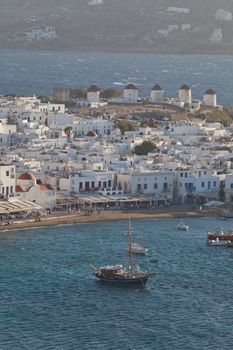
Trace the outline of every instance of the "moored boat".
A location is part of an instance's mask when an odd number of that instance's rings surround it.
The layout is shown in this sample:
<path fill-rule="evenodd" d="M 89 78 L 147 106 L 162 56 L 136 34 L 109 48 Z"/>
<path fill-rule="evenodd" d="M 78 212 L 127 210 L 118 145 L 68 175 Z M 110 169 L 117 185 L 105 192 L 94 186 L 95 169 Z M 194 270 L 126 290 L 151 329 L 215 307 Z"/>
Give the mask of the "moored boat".
<path fill-rule="evenodd" d="M 233 243 L 233 232 L 231 231 L 227 231 L 229 232 L 225 233 L 224 229 L 220 229 L 218 232 L 214 233 L 212 232 L 208 232 L 207 237 L 208 240 L 216 240 L 217 238 L 221 241 L 232 241 Z"/>
<path fill-rule="evenodd" d="M 128 271 L 122 266 L 124 265 L 115 265 L 113 266 L 108 266 L 102 267 L 95 272 L 95 276 L 105 283 L 119 285 L 124 285 L 141 286 L 143 287 L 146 283 L 150 275 L 150 273 L 146 271 L 142 272 L 138 271 Z"/>
<path fill-rule="evenodd" d="M 217 237 L 216 240 L 208 240 L 207 243 L 208 245 L 213 246 L 226 246 L 231 242 L 224 240 L 219 240 Z"/>
<path fill-rule="evenodd" d="M 132 227 L 129 219 L 128 233 L 129 239 L 129 247 L 130 265 L 130 269 L 128 270 L 121 265 L 106 266 L 98 268 L 94 267 L 95 271 L 94 275 L 101 281 L 108 284 L 124 286 L 134 286 L 143 287 L 147 283 L 148 279 L 152 274 L 147 271 L 141 271 L 139 267 L 133 265 L 132 242 Z"/>
<path fill-rule="evenodd" d="M 132 243 L 131 250 L 132 248 L 132 253 L 136 254 L 145 255 L 148 253 L 149 249 L 149 248 L 144 246 L 144 245 L 136 243 Z M 129 249 L 130 251 L 130 246 Z"/>
<path fill-rule="evenodd" d="M 189 226 L 185 224 L 182 222 L 177 225 L 177 229 L 182 230 L 188 231 L 189 227 Z"/>

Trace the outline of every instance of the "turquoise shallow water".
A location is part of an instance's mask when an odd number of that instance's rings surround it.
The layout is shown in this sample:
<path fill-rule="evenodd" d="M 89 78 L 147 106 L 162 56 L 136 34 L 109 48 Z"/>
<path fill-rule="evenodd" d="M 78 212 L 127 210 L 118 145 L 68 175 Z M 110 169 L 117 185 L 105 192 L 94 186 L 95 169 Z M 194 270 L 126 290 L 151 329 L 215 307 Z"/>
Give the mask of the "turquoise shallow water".
<path fill-rule="evenodd" d="M 62 350 L 81 349 L 132 349 L 136 350 L 173 349 L 233 349 L 232 317 L 233 313 L 232 295 L 233 285 L 233 249 L 221 247 L 210 247 L 206 245 L 206 232 L 219 226 L 232 227 L 232 220 L 222 221 L 215 219 L 202 218 L 185 220 L 190 226 L 190 233 L 176 230 L 177 220 L 155 221 L 133 221 L 135 239 L 149 245 L 152 255 L 158 255 L 158 263 L 151 263 L 149 257 L 139 257 L 137 263 L 157 273 L 149 282 L 145 290 L 106 286 L 95 280 L 89 264 L 128 263 L 127 250 L 126 222 L 111 222 L 38 229 L 6 233 L 1 233 L 0 238 L 0 350 L 35 349 L 58 349 Z"/>

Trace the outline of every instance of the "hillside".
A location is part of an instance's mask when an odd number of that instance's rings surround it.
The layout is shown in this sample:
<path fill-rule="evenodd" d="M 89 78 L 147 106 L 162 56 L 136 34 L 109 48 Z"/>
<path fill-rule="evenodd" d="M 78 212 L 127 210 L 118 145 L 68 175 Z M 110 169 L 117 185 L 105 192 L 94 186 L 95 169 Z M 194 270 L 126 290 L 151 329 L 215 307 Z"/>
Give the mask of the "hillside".
<path fill-rule="evenodd" d="M 233 10 L 231 0 L 180 0 L 51 0 L 0 0 L 0 48 L 30 48 L 66 50 L 115 52 L 136 52 L 196 54 L 200 53 L 213 54 L 233 54 L 233 22 L 230 15 Z M 216 12 L 219 8 L 230 12 L 220 13 L 216 20 Z M 177 9 L 168 9 L 170 6 Z"/>

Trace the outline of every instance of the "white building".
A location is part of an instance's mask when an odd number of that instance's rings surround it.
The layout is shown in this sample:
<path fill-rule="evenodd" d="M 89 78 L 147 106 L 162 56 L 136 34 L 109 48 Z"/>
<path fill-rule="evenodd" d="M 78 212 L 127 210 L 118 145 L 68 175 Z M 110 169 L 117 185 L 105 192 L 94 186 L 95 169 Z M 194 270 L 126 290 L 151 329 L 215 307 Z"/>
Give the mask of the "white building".
<path fill-rule="evenodd" d="M 180 102 L 185 104 L 186 105 L 191 106 L 192 101 L 192 97 L 191 88 L 187 85 L 185 84 L 181 86 L 179 90 L 179 98 Z"/>
<path fill-rule="evenodd" d="M 102 136 L 111 134 L 111 133 L 113 129 L 114 125 L 112 121 L 105 120 L 101 118 L 96 118 L 92 119 L 80 119 L 79 121 L 75 121 L 74 128 L 75 134 L 78 136 L 86 136 L 89 132 L 93 131 L 95 132 L 97 136 Z"/>
<path fill-rule="evenodd" d="M 39 181 L 37 181 L 35 176 L 29 173 L 24 173 L 19 176 L 17 180 L 16 193 L 17 196 L 23 199 L 32 201 L 38 204 L 44 209 L 54 209 L 56 206 L 56 194 L 55 190 L 50 186 L 52 185 L 42 183 Z"/>
<path fill-rule="evenodd" d="M 217 199 L 219 187 L 220 183 L 219 178 L 217 175 L 212 174 L 212 170 L 202 169 L 193 170 L 183 169 L 175 172 L 175 200 L 182 203 L 189 201 L 192 202 L 199 197 L 202 197 L 208 199 Z"/>
<path fill-rule="evenodd" d="M 215 28 L 213 32 L 210 36 L 209 40 L 213 43 L 217 43 L 215 44 L 221 43 L 223 38 L 222 29 L 220 28 Z"/>
<path fill-rule="evenodd" d="M 136 195 L 140 194 L 153 196 L 157 199 L 172 201 L 173 197 L 173 174 L 170 172 L 143 171 L 142 171 L 138 172 L 133 172 L 131 176 L 131 194 Z"/>
<path fill-rule="evenodd" d="M 124 102 L 129 103 L 136 103 L 138 99 L 138 88 L 133 84 L 128 84 L 124 89 L 124 95 L 123 93 Z"/>
<path fill-rule="evenodd" d="M 226 174 L 225 177 L 225 187 L 224 189 L 226 197 L 226 200 L 232 201 L 233 199 L 233 175 L 231 172 L 230 174 Z"/>
<path fill-rule="evenodd" d="M 7 119 L 1 119 L 0 124 L 0 145 L 7 145 L 5 144 L 10 143 L 13 136 L 16 132 L 16 125 L 12 125 L 7 123 Z"/>
<path fill-rule="evenodd" d="M 70 177 L 70 192 L 73 193 L 92 192 L 96 192 L 101 191 L 105 189 L 112 189 L 115 185 L 115 173 L 110 171 L 106 172 L 102 171 L 93 171 L 83 170 L 78 173 L 71 176 Z"/>
<path fill-rule="evenodd" d="M 176 137 L 184 136 L 188 135 L 192 136 L 196 136 L 200 134 L 200 128 L 199 126 L 194 124 L 191 122 L 184 121 L 177 123 L 168 125 L 165 129 L 164 133 L 165 135 L 169 135 L 171 138 Z"/>
<path fill-rule="evenodd" d="M 173 7 L 168 7 L 167 10 L 168 12 L 180 14 L 190 14 L 191 11 L 190 8 Z"/>
<path fill-rule="evenodd" d="M 16 179 L 15 170 L 15 166 L 11 165 L 8 165 L 0 164 L 0 196 L 3 197 L 8 197 L 9 195 L 14 196 L 15 192 Z"/>
<path fill-rule="evenodd" d="M 34 41 L 49 40 L 53 40 L 57 39 L 57 35 L 56 30 L 54 26 L 44 26 L 40 28 L 34 28 L 30 31 L 26 31 L 22 33 L 25 34 L 28 41 Z"/>
<path fill-rule="evenodd" d="M 181 26 L 181 30 L 184 31 L 190 31 L 191 29 L 191 24 L 182 24 Z"/>
<path fill-rule="evenodd" d="M 65 113 L 65 105 L 63 104 L 58 104 L 47 102 L 49 103 L 42 103 L 36 104 L 34 108 L 32 109 L 36 110 L 36 108 L 39 112 L 43 112 L 47 113 L 51 112 L 56 113 Z"/>
<path fill-rule="evenodd" d="M 92 84 L 87 90 L 87 101 L 91 103 L 96 103 L 100 102 L 100 93 L 101 89 L 95 84 Z"/>
<path fill-rule="evenodd" d="M 215 16 L 216 20 L 228 21 L 232 21 L 233 17 L 232 18 L 232 13 L 226 10 L 222 9 L 218 9 L 216 12 Z"/>
<path fill-rule="evenodd" d="M 158 103 L 158 104 L 163 102 L 164 98 L 164 91 L 159 84 L 156 84 L 151 90 L 151 102 L 154 103 Z"/>
<path fill-rule="evenodd" d="M 206 106 L 215 107 L 217 106 L 217 95 L 215 91 L 211 89 L 209 89 L 204 93 L 203 97 L 203 101 Z"/>
<path fill-rule="evenodd" d="M 73 115 L 71 115 L 64 113 L 49 113 L 47 119 L 47 124 L 49 128 L 55 129 L 64 130 L 64 128 L 68 126 L 73 127 L 74 122 L 74 118 Z"/>
<path fill-rule="evenodd" d="M 104 4 L 103 0 L 89 0 L 88 4 L 89 6 L 102 5 Z"/>

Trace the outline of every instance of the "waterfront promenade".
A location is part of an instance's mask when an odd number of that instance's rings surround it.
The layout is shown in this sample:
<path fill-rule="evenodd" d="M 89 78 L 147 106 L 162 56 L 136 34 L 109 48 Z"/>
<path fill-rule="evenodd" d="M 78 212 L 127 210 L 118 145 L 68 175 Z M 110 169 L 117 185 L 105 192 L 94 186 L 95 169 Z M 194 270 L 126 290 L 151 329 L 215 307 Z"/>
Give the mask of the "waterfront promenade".
<path fill-rule="evenodd" d="M 160 220 L 163 219 L 175 218 L 179 219 L 189 217 L 194 218 L 212 216 L 219 216 L 219 212 L 215 210 L 199 211 L 201 210 L 193 210 L 190 208 L 181 207 L 183 208 L 170 208 L 158 210 L 140 210 L 118 211 L 85 212 L 83 213 L 65 213 L 57 212 L 51 215 L 48 215 L 39 219 L 33 219 L 21 221 L 9 221 L 3 222 L 0 226 L 0 231 L 22 229 L 40 227 L 63 225 L 82 223 L 96 222 L 113 221 L 124 220 L 128 220 L 129 217 L 134 220 L 139 219 L 149 219 L 147 220 L 156 219 Z"/>

